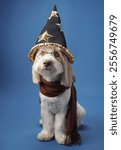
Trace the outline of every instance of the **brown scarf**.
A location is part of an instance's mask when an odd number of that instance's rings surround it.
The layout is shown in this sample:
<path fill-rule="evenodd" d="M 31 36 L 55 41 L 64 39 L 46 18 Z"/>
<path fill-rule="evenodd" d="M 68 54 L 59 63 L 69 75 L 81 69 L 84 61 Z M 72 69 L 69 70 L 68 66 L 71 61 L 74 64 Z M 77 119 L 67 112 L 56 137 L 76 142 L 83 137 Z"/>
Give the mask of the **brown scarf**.
<path fill-rule="evenodd" d="M 71 91 L 71 95 L 70 99 L 67 113 L 66 118 L 66 136 L 65 143 L 66 145 L 79 144 L 80 142 L 80 138 L 81 138 L 78 132 L 77 131 L 77 114 L 76 110 L 77 110 L 76 108 L 77 104 L 76 89 L 74 85 L 72 83 Z M 66 90 L 69 88 L 70 87 L 68 87 L 61 85 L 59 81 L 53 82 L 49 82 L 45 80 L 42 77 L 41 79 L 40 88 L 40 92 L 44 95 L 49 97 L 53 97 L 57 96 L 61 94 Z"/>

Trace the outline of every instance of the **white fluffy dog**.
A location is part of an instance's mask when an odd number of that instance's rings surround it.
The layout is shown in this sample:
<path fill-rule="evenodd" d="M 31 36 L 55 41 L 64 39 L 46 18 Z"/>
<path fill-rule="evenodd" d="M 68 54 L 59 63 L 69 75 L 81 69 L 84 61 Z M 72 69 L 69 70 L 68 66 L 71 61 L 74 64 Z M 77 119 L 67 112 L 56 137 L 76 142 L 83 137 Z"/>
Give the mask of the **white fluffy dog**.
<path fill-rule="evenodd" d="M 60 81 L 61 85 L 68 86 L 69 88 L 61 94 L 57 96 L 53 97 L 49 97 L 44 95 L 40 92 L 39 93 L 41 101 L 41 115 L 42 119 L 41 121 L 43 128 L 41 132 L 37 135 L 37 139 L 45 141 L 51 140 L 54 136 L 56 140 L 59 144 L 64 144 L 65 138 L 65 126 L 66 126 L 65 122 L 68 105 L 71 93 L 71 86 L 73 81 L 75 80 L 73 72 L 70 64 L 66 56 L 61 50 L 61 49 L 57 48 L 53 49 L 52 47 L 48 48 L 44 47 L 39 49 L 35 57 L 35 60 L 32 67 L 32 72 L 33 82 L 37 84 L 41 82 L 41 78 L 49 82 Z M 80 126 L 82 119 L 83 118 L 85 114 L 85 110 L 81 105 L 77 103 L 77 126 Z"/>

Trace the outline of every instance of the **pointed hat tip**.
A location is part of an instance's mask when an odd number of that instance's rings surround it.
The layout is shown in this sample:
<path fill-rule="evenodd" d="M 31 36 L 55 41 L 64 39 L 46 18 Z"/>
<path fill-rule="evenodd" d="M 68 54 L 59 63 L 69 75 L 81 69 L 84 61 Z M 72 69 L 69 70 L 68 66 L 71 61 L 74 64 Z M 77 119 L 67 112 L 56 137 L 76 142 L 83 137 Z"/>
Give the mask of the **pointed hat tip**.
<path fill-rule="evenodd" d="M 54 4 L 53 11 L 57 11 L 57 9 L 56 4 L 55 6 Z"/>

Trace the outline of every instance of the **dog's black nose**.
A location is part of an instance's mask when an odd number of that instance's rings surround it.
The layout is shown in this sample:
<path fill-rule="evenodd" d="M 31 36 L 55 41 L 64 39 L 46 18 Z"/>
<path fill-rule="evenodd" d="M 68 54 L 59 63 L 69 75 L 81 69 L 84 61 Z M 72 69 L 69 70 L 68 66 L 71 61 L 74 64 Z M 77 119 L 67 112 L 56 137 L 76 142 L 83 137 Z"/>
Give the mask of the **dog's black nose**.
<path fill-rule="evenodd" d="M 51 65 L 53 63 L 50 61 L 46 61 L 45 63 L 44 61 L 44 66 L 47 67 Z"/>

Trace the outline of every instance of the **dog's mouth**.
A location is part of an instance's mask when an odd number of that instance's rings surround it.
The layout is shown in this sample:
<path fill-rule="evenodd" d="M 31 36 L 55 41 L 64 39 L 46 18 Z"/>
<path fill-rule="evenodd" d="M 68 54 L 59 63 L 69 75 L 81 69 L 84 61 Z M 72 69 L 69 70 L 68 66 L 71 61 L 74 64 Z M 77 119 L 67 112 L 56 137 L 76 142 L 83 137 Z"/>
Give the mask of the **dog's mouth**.
<path fill-rule="evenodd" d="M 45 68 L 44 70 L 48 71 L 52 71 L 52 69 L 50 68 Z"/>
<path fill-rule="evenodd" d="M 42 70 L 49 72 L 54 72 L 55 71 L 54 67 L 50 66 L 48 67 L 44 67 L 44 69 Z"/>

